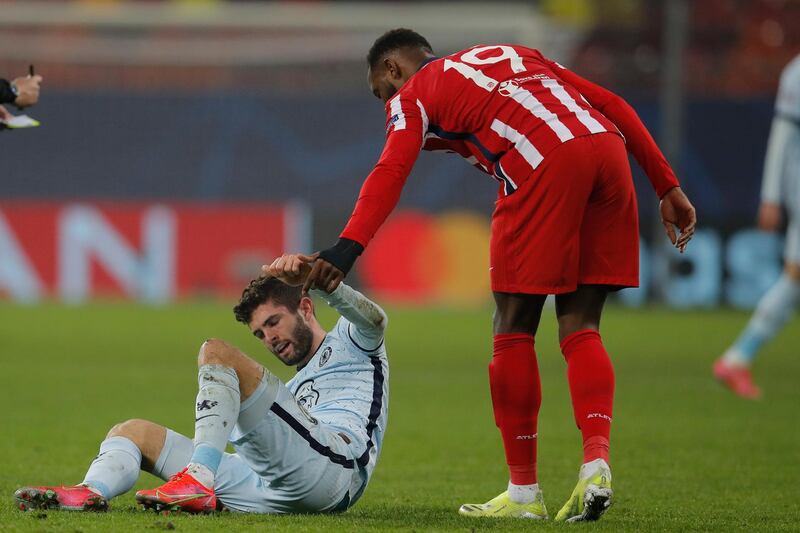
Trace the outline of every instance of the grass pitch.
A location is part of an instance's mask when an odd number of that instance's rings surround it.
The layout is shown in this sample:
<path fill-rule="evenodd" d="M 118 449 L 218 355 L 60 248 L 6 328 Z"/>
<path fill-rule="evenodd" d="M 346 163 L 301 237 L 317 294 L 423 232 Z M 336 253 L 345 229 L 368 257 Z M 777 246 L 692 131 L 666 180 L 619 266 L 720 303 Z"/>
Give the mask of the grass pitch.
<path fill-rule="evenodd" d="M 800 425 L 795 417 L 800 401 L 800 329 L 796 320 L 763 353 L 755 372 L 767 395 L 760 403 L 738 400 L 711 380 L 710 363 L 733 339 L 748 316 L 734 311 L 685 312 L 608 308 L 602 333 L 616 366 L 617 388 L 612 441 L 615 504 L 599 523 L 570 525 L 461 518 L 456 511 L 462 502 L 483 502 L 504 490 L 507 480 L 500 439 L 492 419 L 486 367 L 490 357 L 490 309 L 468 311 L 391 309 L 387 340 L 390 362 L 390 417 L 382 456 L 366 494 L 354 508 L 339 516 L 160 516 L 136 510 L 132 492 L 114 500 L 108 514 L 22 513 L 13 506 L 13 490 L 24 484 L 78 483 L 110 426 L 129 418 L 148 418 L 191 436 L 196 380 L 195 353 L 205 337 L 218 336 L 235 343 L 285 379 L 291 375 L 232 318 L 229 305 L 198 303 L 156 308 L 106 302 L 85 307 L 0 305 L 0 360 L 2 364 L 2 407 L 0 411 L 0 531 L 136 531 L 165 529 L 215 531 L 269 529 L 292 531 L 483 530 L 576 528 L 597 531 L 797 531 L 800 515 L 796 494 L 800 460 Z M 581 457 L 579 433 L 572 418 L 563 360 L 558 350 L 552 310 L 546 310 L 537 344 L 544 390 L 539 432 L 539 478 L 552 517 L 573 489 Z M 144 473 L 135 489 L 154 486 L 158 480 Z M 321 308 L 323 326 L 333 325 L 333 313 Z"/>

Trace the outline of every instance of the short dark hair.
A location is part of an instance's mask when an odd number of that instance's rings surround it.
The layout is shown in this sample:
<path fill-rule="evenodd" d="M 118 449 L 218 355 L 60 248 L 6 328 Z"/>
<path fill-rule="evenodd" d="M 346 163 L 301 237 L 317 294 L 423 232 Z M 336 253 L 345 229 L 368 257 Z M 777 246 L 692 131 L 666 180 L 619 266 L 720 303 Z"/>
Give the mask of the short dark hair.
<path fill-rule="evenodd" d="M 236 320 L 245 324 L 249 324 L 253 313 L 260 305 L 272 300 L 273 304 L 286 306 L 291 312 L 296 312 L 302 297 L 302 288 L 298 286 L 289 286 L 278 279 L 270 276 L 261 276 L 251 281 L 243 291 L 239 302 L 233 309 Z"/>
<path fill-rule="evenodd" d="M 433 49 L 427 40 L 422 36 L 411 29 L 401 28 L 396 28 L 388 31 L 379 37 L 374 43 L 370 49 L 367 56 L 367 61 L 370 68 L 374 69 L 384 57 L 390 52 L 403 48 L 420 48 L 430 53 L 433 53 Z"/>

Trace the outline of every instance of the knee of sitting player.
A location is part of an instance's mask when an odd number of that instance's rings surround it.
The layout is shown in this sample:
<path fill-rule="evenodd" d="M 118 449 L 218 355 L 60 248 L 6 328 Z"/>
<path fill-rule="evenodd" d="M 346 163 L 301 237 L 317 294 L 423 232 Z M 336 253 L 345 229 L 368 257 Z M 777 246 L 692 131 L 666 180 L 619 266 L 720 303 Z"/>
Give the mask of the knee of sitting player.
<path fill-rule="evenodd" d="M 141 419 L 130 419 L 113 426 L 109 431 L 106 438 L 110 438 L 120 436 L 127 438 L 133 441 L 137 444 L 144 439 L 149 429 L 149 426 L 154 425 L 154 423 Z"/>
<path fill-rule="evenodd" d="M 230 366 L 231 359 L 235 352 L 232 346 L 220 339 L 210 338 L 205 341 L 201 346 L 198 355 L 198 366 L 213 364 Z"/>

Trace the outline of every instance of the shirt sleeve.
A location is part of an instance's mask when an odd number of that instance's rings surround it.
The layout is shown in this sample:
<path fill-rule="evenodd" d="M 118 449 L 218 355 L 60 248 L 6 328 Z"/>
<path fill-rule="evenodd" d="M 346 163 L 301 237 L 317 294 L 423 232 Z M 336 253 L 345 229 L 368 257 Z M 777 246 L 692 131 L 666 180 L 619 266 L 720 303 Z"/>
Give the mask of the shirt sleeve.
<path fill-rule="evenodd" d="M 352 342 L 363 351 L 374 351 L 381 345 L 388 318 L 384 311 L 378 305 L 367 298 L 362 294 L 344 283 L 340 283 L 338 287 L 330 294 L 316 289 L 312 290 L 312 294 L 321 298 L 329 305 L 338 311 L 342 317 L 348 321 L 348 334 Z"/>
<path fill-rule="evenodd" d="M 800 120 L 800 55 L 798 58 L 792 61 L 784 70 L 781 75 L 775 106 L 776 115 L 782 117 L 795 121 Z"/>
<path fill-rule="evenodd" d="M 394 208 L 399 200 L 401 192 L 419 154 L 427 128 L 427 117 L 421 103 L 411 96 L 399 94 L 387 103 L 387 140 L 379 160 L 363 184 L 352 214 L 345 228 L 340 236 L 357 242 L 365 247 Z"/>
<path fill-rule="evenodd" d="M 633 108 L 621 97 L 581 77 L 557 63 L 545 58 L 545 61 L 558 76 L 581 93 L 591 106 L 597 109 L 615 124 L 624 137 L 628 151 L 633 155 L 648 177 L 659 199 L 670 189 L 681 186 L 671 167 Z"/>
<path fill-rule="evenodd" d="M 776 115 L 773 120 L 768 142 L 762 181 L 761 198 L 762 202 L 777 203 L 782 203 L 786 200 L 783 194 L 786 189 L 784 182 L 785 178 L 786 156 L 789 145 L 793 143 L 800 145 L 800 125 L 780 115 Z"/>

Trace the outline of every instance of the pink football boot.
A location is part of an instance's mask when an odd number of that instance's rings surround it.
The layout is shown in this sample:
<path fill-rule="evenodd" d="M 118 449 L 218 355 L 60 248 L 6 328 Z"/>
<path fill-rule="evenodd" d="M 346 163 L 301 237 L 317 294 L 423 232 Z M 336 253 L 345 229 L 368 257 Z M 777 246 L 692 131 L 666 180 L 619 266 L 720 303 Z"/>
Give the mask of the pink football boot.
<path fill-rule="evenodd" d="M 82 485 L 75 486 L 50 486 L 24 487 L 17 490 L 14 495 L 17 507 L 24 511 L 38 509 L 44 510 L 55 509 L 74 511 L 108 511 L 108 501 L 102 496 Z"/>
<path fill-rule="evenodd" d="M 168 511 L 181 511 L 191 513 L 210 513 L 217 510 L 217 499 L 213 489 L 208 489 L 187 472 L 186 467 L 162 485 L 154 489 L 138 491 L 135 497 L 137 502 L 147 509 L 151 509 L 157 512 Z"/>
<path fill-rule="evenodd" d="M 716 379 L 733 392 L 739 396 L 748 399 L 757 399 L 761 397 L 761 390 L 753 383 L 750 368 L 728 364 L 724 359 L 720 358 L 713 364 L 713 373 Z"/>

